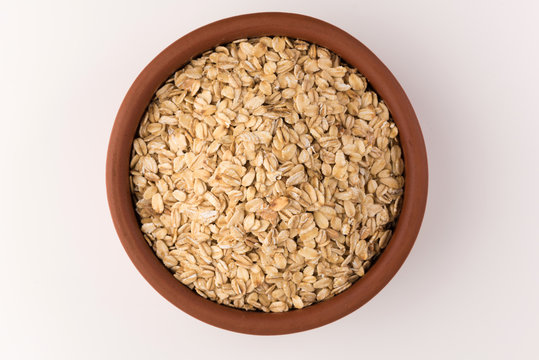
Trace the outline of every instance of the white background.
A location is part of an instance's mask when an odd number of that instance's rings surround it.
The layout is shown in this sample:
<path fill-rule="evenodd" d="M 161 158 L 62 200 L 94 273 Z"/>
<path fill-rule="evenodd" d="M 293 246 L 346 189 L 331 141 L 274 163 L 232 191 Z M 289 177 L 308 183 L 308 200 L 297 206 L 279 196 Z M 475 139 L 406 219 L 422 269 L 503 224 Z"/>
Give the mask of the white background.
<path fill-rule="evenodd" d="M 538 177 L 539 27 L 536 19 L 539 9 L 536 1 L 260 1 L 154 1 L 22 2 L 0 1 L 0 189 L 1 193 L 0 306 L 0 358 L 5 359 L 317 359 L 365 358 L 386 359 L 538 359 L 539 351 L 534 343 L 539 336 L 539 204 Z M 376 53 L 400 81 L 417 112 L 425 136 L 430 168 L 429 203 L 420 235 L 406 263 L 387 287 L 367 305 L 339 321 L 311 331 L 286 336 L 264 337 L 242 335 L 211 327 L 181 312 L 153 290 L 132 266 L 115 233 L 106 203 L 105 162 L 108 138 L 118 108 L 131 83 L 147 63 L 169 44 L 193 29 L 219 19 L 238 14 L 270 10 L 302 13 L 323 19 L 351 33 Z"/>

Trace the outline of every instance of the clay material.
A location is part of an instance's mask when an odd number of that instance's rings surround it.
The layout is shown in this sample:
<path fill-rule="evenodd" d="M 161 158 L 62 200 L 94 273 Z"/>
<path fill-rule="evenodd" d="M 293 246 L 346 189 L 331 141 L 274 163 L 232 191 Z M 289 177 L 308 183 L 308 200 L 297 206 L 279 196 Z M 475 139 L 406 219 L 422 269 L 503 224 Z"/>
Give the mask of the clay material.
<path fill-rule="evenodd" d="M 395 78 L 382 62 L 360 42 L 339 28 L 317 19 L 297 14 L 283 13 L 257 13 L 227 18 L 202 27 L 184 36 L 165 49 L 142 71 L 129 90 L 118 112 L 111 134 L 107 156 L 106 173 L 107 196 L 112 217 L 119 237 L 127 253 L 136 267 L 148 282 L 166 299 L 185 312 L 209 324 L 241 333 L 264 335 L 286 334 L 314 328 L 334 321 L 359 308 L 379 292 L 391 279 L 402 265 L 413 245 L 419 231 L 426 205 L 428 180 L 427 157 L 422 134 L 414 111 L 405 93 Z M 405 188 L 402 212 L 392 238 L 384 252 L 367 273 L 346 291 L 328 300 L 302 309 L 281 313 L 249 312 L 224 306 L 205 299 L 178 282 L 159 260 L 143 238 L 135 213 L 129 186 L 129 164 L 132 142 L 142 115 L 158 87 L 172 74 L 193 58 L 205 51 L 240 38 L 258 37 L 263 35 L 284 36 L 302 39 L 325 47 L 341 56 L 343 60 L 360 71 L 386 103 L 399 130 L 405 165 Z"/>

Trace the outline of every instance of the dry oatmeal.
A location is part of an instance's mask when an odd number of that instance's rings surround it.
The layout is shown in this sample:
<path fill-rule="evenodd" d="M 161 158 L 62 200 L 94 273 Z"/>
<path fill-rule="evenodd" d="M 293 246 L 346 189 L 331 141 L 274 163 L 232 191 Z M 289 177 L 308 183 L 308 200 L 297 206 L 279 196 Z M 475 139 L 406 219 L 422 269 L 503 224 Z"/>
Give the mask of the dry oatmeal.
<path fill-rule="evenodd" d="M 236 41 L 204 53 L 176 72 L 157 92 L 142 120 L 134 143 L 130 169 L 131 188 L 145 239 L 159 258 L 178 280 L 204 297 L 225 305 L 248 310 L 279 312 L 302 308 L 342 292 L 366 272 L 390 240 L 402 199 L 404 182 L 404 165 L 396 127 L 386 106 L 370 88 L 363 76 L 326 49 L 303 41 L 279 37 L 264 37 Z"/>

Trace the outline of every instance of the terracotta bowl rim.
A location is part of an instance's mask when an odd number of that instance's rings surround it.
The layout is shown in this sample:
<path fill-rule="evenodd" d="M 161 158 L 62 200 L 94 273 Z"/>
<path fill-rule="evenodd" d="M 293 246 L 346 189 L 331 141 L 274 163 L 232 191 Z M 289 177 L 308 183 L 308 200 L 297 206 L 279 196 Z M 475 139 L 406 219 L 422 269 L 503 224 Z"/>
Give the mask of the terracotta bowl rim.
<path fill-rule="evenodd" d="M 319 19 L 297 14 L 272 12 L 236 16 L 217 21 L 193 31 L 171 44 L 149 63 L 135 80 L 121 104 L 111 133 L 107 156 L 106 171 L 107 196 L 112 217 L 118 235 L 126 252 L 140 273 L 162 296 L 183 311 L 202 321 L 221 328 L 246 334 L 269 335 L 286 334 L 307 330 L 330 323 L 354 311 L 370 300 L 392 279 L 407 257 L 419 232 L 426 205 L 428 180 L 427 156 L 424 141 L 416 115 L 404 91 L 390 71 L 366 46 L 344 31 Z M 264 35 L 285 36 L 305 40 L 325 47 L 338 54 L 346 63 L 357 68 L 386 103 L 399 129 L 405 164 L 405 189 L 402 211 L 392 238 L 387 247 L 365 276 L 344 292 L 328 300 L 302 309 L 281 313 L 249 312 L 224 306 L 203 298 L 177 281 L 155 255 L 145 241 L 139 228 L 130 193 L 128 176 L 130 151 L 133 139 L 142 115 L 156 90 L 176 70 L 201 53 L 214 47 L 234 40 Z"/>

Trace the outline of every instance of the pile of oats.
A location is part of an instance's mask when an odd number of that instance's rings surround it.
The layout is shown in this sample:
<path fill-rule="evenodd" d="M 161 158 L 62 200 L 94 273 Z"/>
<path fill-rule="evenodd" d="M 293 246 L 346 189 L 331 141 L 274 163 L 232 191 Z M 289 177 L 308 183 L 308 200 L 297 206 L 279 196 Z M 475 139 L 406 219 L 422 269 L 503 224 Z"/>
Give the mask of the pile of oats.
<path fill-rule="evenodd" d="M 328 50 L 303 41 L 279 37 L 264 37 L 237 41 L 204 53 L 174 74 L 157 92 L 141 122 L 138 137 L 134 140 L 130 171 L 131 186 L 145 239 L 178 280 L 204 297 L 225 305 L 248 310 L 279 312 L 302 308 L 342 292 L 365 273 L 388 243 L 399 211 L 403 193 L 403 160 L 396 127 L 386 106 L 368 86 L 366 79 Z"/>

